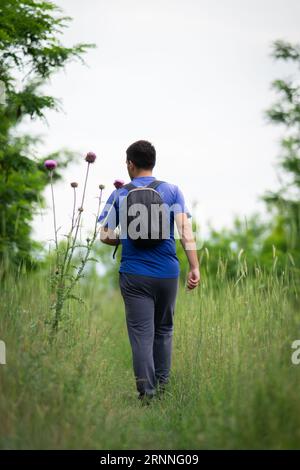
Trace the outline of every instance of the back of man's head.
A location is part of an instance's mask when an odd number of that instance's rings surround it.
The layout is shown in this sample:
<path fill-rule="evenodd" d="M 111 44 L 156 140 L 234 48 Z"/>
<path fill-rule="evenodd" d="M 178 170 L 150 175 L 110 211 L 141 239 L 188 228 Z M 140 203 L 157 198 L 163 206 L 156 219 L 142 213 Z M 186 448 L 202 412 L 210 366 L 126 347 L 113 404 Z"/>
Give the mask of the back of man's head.
<path fill-rule="evenodd" d="M 126 152 L 127 156 L 127 160 L 132 162 L 137 168 L 142 169 L 153 169 L 155 165 L 156 161 L 156 151 L 154 147 L 150 142 L 144 140 L 140 140 L 135 142 L 129 146 Z"/>

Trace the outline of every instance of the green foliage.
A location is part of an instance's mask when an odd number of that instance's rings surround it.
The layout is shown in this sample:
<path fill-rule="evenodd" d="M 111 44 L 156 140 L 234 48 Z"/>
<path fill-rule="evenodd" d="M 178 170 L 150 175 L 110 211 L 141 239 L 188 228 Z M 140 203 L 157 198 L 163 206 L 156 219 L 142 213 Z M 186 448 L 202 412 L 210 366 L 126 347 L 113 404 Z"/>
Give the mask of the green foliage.
<path fill-rule="evenodd" d="M 54 3 L 35 0 L 2 0 L 0 7 L 0 84 L 5 90 L 5 101 L 0 103 L 0 167 L 1 171 L 0 190 L 0 263 L 5 267 L 10 259 L 16 264 L 24 261 L 28 267 L 34 264 L 34 251 L 39 245 L 31 239 L 31 223 L 36 210 L 44 204 L 42 193 L 49 181 L 48 176 L 43 168 L 43 161 L 48 158 L 55 158 L 59 163 L 59 169 L 63 168 L 76 156 L 65 149 L 50 155 L 36 156 L 34 150 L 37 139 L 18 133 L 18 126 L 24 118 L 30 117 L 32 119 L 44 118 L 46 111 L 50 109 L 59 110 L 58 102 L 54 97 L 45 95 L 41 91 L 41 87 L 52 74 L 75 58 L 79 58 L 92 45 L 80 44 L 70 47 L 63 47 L 58 38 L 70 19 L 61 15 L 60 10 Z M 60 174 L 56 172 L 56 179 L 61 178 Z"/>
<path fill-rule="evenodd" d="M 68 24 L 71 18 L 61 15 L 61 9 L 52 2 L 48 1 L 32 0 L 2 0 L 0 10 L 0 80 L 4 81 L 7 86 L 13 86 L 14 82 L 12 72 L 15 72 L 16 67 L 23 74 L 25 69 L 29 75 L 26 78 L 34 77 L 47 78 L 59 68 L 64 67 L 68 61 L 75 57 L 81 59 L 81 54 L 93 45 L 87 44 L 78 44 L 72 47 L 67 48 L 62 45 L 58 38 Z"/>
<path fill-rule="evenodd" d="M 262 221 L 258 214 L 254 214 L 244 221 L 237 217 L 234 221 L 232 229 L 215 230 L 211 227 L 209 235 L 200 254 L 200 258 L 202 266 L 202 276 L 212 275 L 215 280 L 226 273 L 227 277 L 233 279 L 239 276 L 237 268 L 239 265 L 243 271 L 243 263 L 247 263 L 247 269 L 254 273 L 258 265 L 271 273 L 274 269 L 284 271 L 288 266 L 299 274 L 300 266 L 300 126 L 300 90 L 299 81 L 300 45 L 292 45 L 283 41 L 276 41 L 273 45 L 273 57 L 277 60 L 289 61 L 296 65 L 297 74 L 294 78 L 275 80 L 272 84 L 273 89 L 277 92 L 279 99 L 267 112 L 267 117 L 271 123 L 283 126 L 285 133 L 281 143 L 281 155 L 279 160 L 280 178 L 281 185 L 278 191 L 268 191 L 263 197 L 269 211 L 270 217 L 268 222 Z"/>
<path fill-rule="evenodd" d="M 97 244 L 96 242 L 93 247 L 93 255 L 98 261 L 98 265 L 99 269 L 97 272 L 97 265 L 93 264 L 90 274 L 96 277 L 100 274 L 101 278 L 101 283 L 100 287 L 104 293 L 104 291 L 109 291 L 111 292 L 118 288 L 118 278 L 119 267 L 121 259 L 122 247 L 120 246 L 114 259 L 113 256 L 114 247 L 104 244 L 99 239 Z"/>
<path fill-rule="evenodd" d="M 300 55 L 300 45 L 295 45 L 282 41 L 276 41 L 273 46 L 273 57 L 278 60 L 288 61 L 294 64 L 298 72 L 293 78 L 275 80 L 272 85 L 279 97 L 277 102 L 267 111 L 267 115 L 271 123 L 283 126 L 285 134 L 281 142 L 281 154 L 279 160 L 279 167 L 283 172 L 281 179 L 281 186 L 279 190 L 275 192 L 268 192 L 263 196 L 271 213 L 276 215 L 274 221 L 272 232 L 270 238 L 274 240 L 282 251 L 290 254 L 298 267 L 300 267 L 300 126 L 300 94 L 299 77 Z"/>

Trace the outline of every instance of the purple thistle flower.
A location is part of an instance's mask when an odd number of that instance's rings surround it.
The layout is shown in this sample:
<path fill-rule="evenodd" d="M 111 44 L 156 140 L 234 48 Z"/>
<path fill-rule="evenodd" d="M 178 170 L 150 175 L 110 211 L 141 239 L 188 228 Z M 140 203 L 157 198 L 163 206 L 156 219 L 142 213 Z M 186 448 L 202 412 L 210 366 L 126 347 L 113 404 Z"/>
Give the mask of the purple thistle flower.
<path fill-rule="evenodd" d="M 116 189 L 120 189 L 123 185 L 124 187 L 125 182 L 124 181 L 120 179 L 116 179 L 113 184 L 114 184 L 114 185 Z"/>
<path fill-rule="evenodd" d="M 46 169 L 51 170 L 55 169 L 57 166 L 57 162 L 55 160 L 49 159 L 44 162 L 44 165 Z"/>
<path fill-rule="evenodd" d="M 85 158 L 85 160 L 89 163 L 94 163 L 94 162 L 96 159 L 96 154 L 93 152 L 88 152 Z"/>

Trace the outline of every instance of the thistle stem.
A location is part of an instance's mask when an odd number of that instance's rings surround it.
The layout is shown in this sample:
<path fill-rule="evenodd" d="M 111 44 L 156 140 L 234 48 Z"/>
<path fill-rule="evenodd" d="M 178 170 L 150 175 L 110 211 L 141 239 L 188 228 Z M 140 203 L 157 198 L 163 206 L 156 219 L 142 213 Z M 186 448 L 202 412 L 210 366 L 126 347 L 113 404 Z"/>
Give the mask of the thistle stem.
<path fill-rule="evenodd" d="M 75 222 L 76 227 L 74 236 L 70 251 L 66 265 L 65 273 L 68 273 L 69 268 L 72 258 L 74 251 L 79 229 L 82 211 L 80 210 Z M 84 187 L 83 192 L 80 209 L 83 209 L 83 207 L 85 196 L 86 189 L 88 176 L 89 172 L 90 163 L 88 163 L 85 179 Z"/>
<path fill-rule="evenodd" d="M 82 272 L 88 260 L 91 251 L 92 245 L 95 240 L 97 233 L 97 222 L 99 215 L 101 202 L 102 192 L 100 193 L 98 209 L 92 242 L 88 242 L 86 253 L 77 271 L 76 275 L 70 277 L 68 275 L 71 263 L 76 246 L 78 234 L 85 197 L 90 164 L 88 161 L 82 197 L 78 215 L 75 218 L 76 202 L 76 192 L 74 187 L 74 198 L 71 230 L 68 235 L 67 241 L 67 245 L 56 288 L 56 293 L 55 316 L 52 325 L 53 332 L 57 331 L 60 320 L 63 307 L 65 301 L 78 280 L 82 277 Z M 75 229 L 74 237 L 72 237 L 73 231 Z M 56 229 L 56 220 L 55 222 L 55 231 Z M 57 244 L 57 235 L 56 237 L 56 246 Z M 53 206 L 54 204 L 54 197 L 53 199 Z"/>
<path fill-rule="evenodd" d="M 54 196 L 53 183 L 53 172 L 52 170 L 49 172 L 50 176 L 50 182 L 52 198 L 53 219 L 54 225 L 55 240 L 56 250 L 58 250 L 58 244 L 57 233 L 56 216 L 56 212 Z"/>
<path fill-rule="evenodd" d="M 73 207 L 72 220 L 72 224 L 71 233 L 74 227 L 75 214 L 76 204 L 76 189 L 74 186 L 73 191 Z"/>
<path fill-rule="evenodd" d="M 82 198 L 81 207 L 83 207 L 84 200 L 85 196 L 86 189 L 88 176 L 89 172 L 90 163 L 88 163 L 86 175 L 84 187 Z"/>
<path fill-rule="evenodd" d="M 94 231 L 92 239 L 88 244 L 86 253 L 84 258 L 81 262 L 81 264 L 74 279 L 66 291 L 64 298 L 65 298 L 69 295 L 76 283 L 80 278 L 83 270 L 87 262 L 93 245 L 96 239 L 97 233 L 97 222 L 99 217 L 102 198 L 102 189 L 100 192 L 98 207 L 95 223 Z"/>
<path fill-rule="evenodd" d="M 101 204 L 102 198 L 102 191 L 103 191 L 101 188 L 100 193 L 98 207 L 95 223 L 94 234 L 95 236 L 97 233 L 97 226 L 100 213 Z"/>

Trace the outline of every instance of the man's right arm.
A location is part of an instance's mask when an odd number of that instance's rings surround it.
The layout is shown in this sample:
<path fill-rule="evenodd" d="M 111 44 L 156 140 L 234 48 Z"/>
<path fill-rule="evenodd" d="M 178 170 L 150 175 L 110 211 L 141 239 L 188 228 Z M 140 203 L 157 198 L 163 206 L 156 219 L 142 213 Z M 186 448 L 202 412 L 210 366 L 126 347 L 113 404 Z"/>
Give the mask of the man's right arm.
<path fill-rule="evenodd" d="M 181 243 L 183 247 L 189 263 L 190 269 L 187 278 L 187 286 L 189 289 L 193 289 L 199 285 L 200 279 L 200 271 L 199 264 L 196 247 L 196 243 L 194 237 L 191 224 L 189 221 L 186 213 L 176 213 L 175 216 L 175 220 L 178 231 L 180 238 Z"/>
<path fill-rule="evenodd" d="M 112 245 L 110 246 L 115 246 L 119 244 L 119 238 L 115 231 L 107 227 L 101 227 L 100 232 L 100 241 L 105 244 Z"/>
<path fill-rule="evenodd" d="M 100 224 L 100 241 L 105 244 L 115 246 L 119 244 L 119 239 L 118 235 L 115 230 L 119 222 L 117 206 L 116 195 L 116 191 L 113 191 L 110 195 L 107 201 L 103 210 L 98 219 L 98 221 Z"/>

